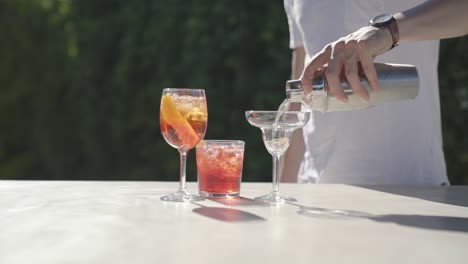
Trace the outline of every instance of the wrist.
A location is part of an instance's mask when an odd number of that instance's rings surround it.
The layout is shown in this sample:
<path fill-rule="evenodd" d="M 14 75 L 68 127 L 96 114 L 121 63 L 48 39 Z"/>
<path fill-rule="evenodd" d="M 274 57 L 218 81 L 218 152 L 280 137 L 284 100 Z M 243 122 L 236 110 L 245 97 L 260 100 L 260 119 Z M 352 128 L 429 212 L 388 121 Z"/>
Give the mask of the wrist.
<path fill-rule="evenodd" d="M 389 34 L 391 38 L 391 44 L 389 49 L 388 50 L 392 49 L 398 45 L 399 39 L 399 30 L 398 26 L 397 21 L 393 15 L 387 14 L 384 14 L 376 16 L 369 21 L 369 26 L 371 26 L 375 27 L 379 29 L 379 31 L 386 31 L 387 33 L 383 35 L 388 37 L 388 33 Z"/>
<path fill-rule="evenodd" d="M 407 42 L 406 38 L 407 34 L 406 31 L 407 31 L 406 27 L 406 23 L 405 19 L 406 19 L 405 15 L 402 13 L 398 13 L 393 15 L 393 16 L 396 20 L 396 22 L 399 32 L 399 42 Z"/>
<path fill-rule="evenodd" d="M 384 27 L 376 29 L 379 31 L 379 37 L 381 38 L 382 42 L 383 49 L 380 53 L 379 55 L 384 53 L 392 49 L 398 45 L 398 42 L 396 43 L 395 44 L 394 39 L 390 30 L 391 29 L 389 29 L 385 27 Z"/>
<path fill-rule="evenodd" d="M 368 50 L 373 57 L 375 57 L 384 53 L 392 49 L 393 41 L 390 31 L 386 28 L 380 28 L 373 26 L 367 26 L 365 30 L 371 34 L 372 36 L 369 40 L 368 46 Z"/>

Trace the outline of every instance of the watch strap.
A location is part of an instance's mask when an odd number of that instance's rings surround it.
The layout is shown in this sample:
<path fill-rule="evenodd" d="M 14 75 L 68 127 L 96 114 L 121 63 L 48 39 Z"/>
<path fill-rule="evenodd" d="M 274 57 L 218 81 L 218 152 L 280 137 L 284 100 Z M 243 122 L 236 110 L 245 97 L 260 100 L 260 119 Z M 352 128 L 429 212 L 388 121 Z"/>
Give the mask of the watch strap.
<path fill-rule="evenodd" d="M 382 23 L 372 23 L 372 19 L 369 23 L 370 26 L 372 26 L 380 28 L 388 28 L 390 32 L 392 39 L 392 45 L 389 50 L 390 50 L 397 46 L 399 41 L 399 30 L 398 28 L 396 19 L 392 16 L 391 17 L 389 20 Z"/>
<path fill-rule="evenodd" d="M 390 49 L 392 49 L 398 45 L 399 39 L 399 30 L 398 28 L 396 19 L 392 16 L 392 17 L 388 24 L 387 23 L 387 27 L 390 31 L 392 37 L 392 41 L 393 41 L 392 45 Z"/>

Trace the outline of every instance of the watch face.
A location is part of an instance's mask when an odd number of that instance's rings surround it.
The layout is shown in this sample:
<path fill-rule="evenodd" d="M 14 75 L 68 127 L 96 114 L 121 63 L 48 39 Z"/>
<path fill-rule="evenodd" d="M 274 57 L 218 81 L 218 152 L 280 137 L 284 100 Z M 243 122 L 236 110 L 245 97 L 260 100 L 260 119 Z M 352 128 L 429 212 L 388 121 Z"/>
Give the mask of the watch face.
<path fill-rule="evenodd" d="M 388 14 L 383 14 L 375 17 L 370 21 L 372 25 L 378 25 L 383 24 L 389 21 L 392 17 L 392 15 Z"/>

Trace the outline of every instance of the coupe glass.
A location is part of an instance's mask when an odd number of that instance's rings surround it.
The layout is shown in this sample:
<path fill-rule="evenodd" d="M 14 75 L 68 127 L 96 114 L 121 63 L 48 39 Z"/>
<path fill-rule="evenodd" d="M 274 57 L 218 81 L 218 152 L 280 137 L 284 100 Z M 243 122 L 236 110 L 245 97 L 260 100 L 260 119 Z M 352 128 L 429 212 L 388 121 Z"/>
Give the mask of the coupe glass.
<path fill-rule="evenodd" d="M 167 88 L 163 90 L 160 108 L 160 128 L 163 136 L 167 143 L 178 150 L 180 154 L 180 186 L 176 193 L 161 197 L 161 200 L 166 201 L 182 202 L 187 201 L 198 201 L 204 199 L 198 196 L 190 194 L 187 190 L 185 185 L 186 179 L 186 160 L 188 151 L 196 146 L 204 137 L 207 127 L 207 106 L 206 102 L 205 91 L 201 89 Z"/>
<path fill-rule="evenodd" d="M 281 157 L 289 147 L 294 130 L 301 128 L 310 120 L 310 112 L 290 111 L 246 111 L 246 118 L 250 124 L 261 129 L 264 143 L 266 148 L 273 158 L 273 191 L 266 195 L 254 198 L 257 200 L 267 203 L 279 203 L 287 201 L 289 202 L 296 201 L 296 199 L 282 195 L 279 191 L 279 162 Z"/>

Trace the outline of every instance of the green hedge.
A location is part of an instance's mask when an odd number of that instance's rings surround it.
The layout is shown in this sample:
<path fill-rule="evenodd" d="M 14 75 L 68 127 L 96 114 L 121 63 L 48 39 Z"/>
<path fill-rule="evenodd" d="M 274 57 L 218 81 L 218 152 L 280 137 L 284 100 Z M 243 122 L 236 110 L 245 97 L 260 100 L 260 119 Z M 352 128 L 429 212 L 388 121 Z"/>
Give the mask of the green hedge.
<path fill-rule="evenodd" d="M 0 179 L 178 180 L 178 153 L 163 140 L 158 127 L 160 97 L 163 87 L 187 87 L 206 89 L 209 109 L 209 124 L 206 138 L 242 139 L 246 141 L 244 180 L 249 181 L 271 181 L 271 158 L 260 139 L 260 131 L 247 124 L 243 112 L 248 109 L 275 109 L 283 99 L 283 86 L 290 73 L 287 24 L 281 1 L 191 1 L 175 0 L 167 1 L 143 0 L 135 1 L 5 0 L 0 2 L 0 150 Z M 467 38 L 459 38 L 442 42 L 440 70 L 444 136 L 448 168 L 451 180 L 455 184 L 468 183 L 468 125 L 465 121 L 468 107 L 468 94 Z M 189 153 L 188 180 L 195 180 L 194 150 Z"/>

